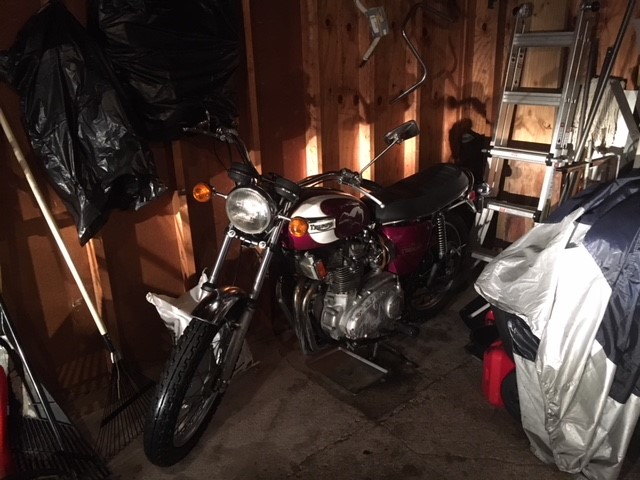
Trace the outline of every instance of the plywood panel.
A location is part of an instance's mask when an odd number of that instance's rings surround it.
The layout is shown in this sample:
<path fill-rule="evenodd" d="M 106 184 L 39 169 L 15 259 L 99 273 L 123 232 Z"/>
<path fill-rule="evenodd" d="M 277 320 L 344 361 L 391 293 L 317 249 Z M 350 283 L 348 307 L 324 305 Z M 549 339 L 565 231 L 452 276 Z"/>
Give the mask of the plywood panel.
<path fill-rule="evenodd" d="M 422 154 L 420 160 L 420 167 L 424 168 L 435 163 L 452 161 L 451 134 L 457 127 L 457 123 L 462 119 L 464 106 L 468 105 L 468 90 L 462 77 L 465 70 L 465 59 L 467 43 L 466 29 L 474 17 L 475 5 L 469 6 L 469 2 L 460 2 L 460 11 L 447 12 L 454 15 L 451 22 L 443 20 L 428 14 L 424 16 L 424 32 L 425 57 L 429 73 L 420 110 L 420 118 L 425 132 L 419 141 Z M 436 2 L 442 8 L 445 2 Z"/>
<path fill-rule="evenodd" d="M 302 56 L 304 85 L 307 113 L 305 129 L 305 177 L 319 173 L 322 168 L 323 153 L 322 148 L 322 132 L 321 107 L 322 103 L 320 57 L 320 38 L 319 9 L 315 0 L 306 0 L 301 3 Z"/>
<path fill-rule="evenodd" d="M 323 171 L 336 170 L 344 167 L 353 169 L 358 167 L 357 146 L 358 142 L 359 108 L 360 95 L 358 89 L 358 72 L 359 52 L 358 33 L 360 26 L 357 9 L 352 2 L 319 2 L 318 14 L 319 62 L 320 67 L 319 86 L 322 101 L 321 120 L 322 157 L 321 162 Z"/>
<path fill-rule="evenodd" d="M 142 365 L 153 365 L 165 360 L 170 344 L 168 333 L 154 308 L 145 298 L 148 291 L 176 296 L 184 290 L 178 244 L 175 240 L 175 217 L 173 211 L 171 193 L 167 193 L 140 212 L 114 212 L 100 235 L 104 244 L 106 266 L 109 273 L 110 283 L 113 294 L 113 309 L 116 317 L 108 320 L 108 327 L 114 331 L 114 341 L 129 361 Z"/>
<path fill-rule="evenodd" d="M 198 203 L 192 197 L 191 193 L 194 185 L 199 182 L 208 182 L 221 192 L 228 193 L 233 187 L 233 183 L 228 177 L 226 171 L 233 161 L 240 161 L 235 151 L 228 145 L 204 136 L 194 136 L 180 140 L 179 149 L 183 164 L 184 188 L 180 193 L 188 207 L 194 256 L 194 263 L 197 278 L 203 269 L 213 264 L 217 250 L 223 236 L 228 223 L 224 207 L 224 201 L 220 198 L 215 198 L 206 203 Z"/>
<path fill-rule="evenodd" d="M 467 18 L 469 23 L 466 29 L 468 37 L 467 52 L 471 66 L 464 72 L 465 91 L 465 99 L 462 103 L 463 117 L 470 119 L 472 130 L 488 137 L 492 137 L 500 98 L 499 93 L 502 89 L 504 74 L 505 60 L 508 54 L 509 44 L 514 23 L 510 14 L 517 4 L 517 0 L 510 0 L 506 2 L 495 2 L 491 9 L 488 2 L 468 2 Z"/>
<path fill-rule="evenodd" d="M 417 67 L 416 61 L 402 37 L 402 27 L 411 5 L 388 1 L 383 3 L 389 23 L 390 34 L 382 38 L 369 62 L 362 69 L 361 85 L 366 75 L 370 100 L 366 104 L 365 117 L 370 128 L 368 132 L 373 146 L 372 156 L 381 152 L 386 146 L 383 141 L 383 137 L 386 132 L 408 120 L 417 119 L 417 110 L 422 94 L 422 89 L 417 90 L 395 103 L 391 103 L 398 95 L 404 92 L 417 81 L 416 71 Z M 406 144 L 391 150 L 374 165 L 373 178 L 379 183 L 387 185 L 413 172 L 418 159 L 417 140 L 413 139 Z M 424 55 L 421 39 L 422 33 L 422 15 L 419 10 L 408 22 L 406 32 L 413 43 L 417 45 L 421 55 Z"/>
<path fill-rule="evenodd" d="M 305 176 L 305 148 L 306 144 L 305 129 L 308 123 L 306 112 L 301 40 L 300 2 L 292 0 L 280 0 L 276 9 L 271 2 L 251 2 L 250 18 L 252 33 L 252 49 L 254 62 L 251 68 L 254 73 L 257 105 L 257 119 L 260 136 L 260 152 L 263 172 L 275 172 L 296 180 Z"/>

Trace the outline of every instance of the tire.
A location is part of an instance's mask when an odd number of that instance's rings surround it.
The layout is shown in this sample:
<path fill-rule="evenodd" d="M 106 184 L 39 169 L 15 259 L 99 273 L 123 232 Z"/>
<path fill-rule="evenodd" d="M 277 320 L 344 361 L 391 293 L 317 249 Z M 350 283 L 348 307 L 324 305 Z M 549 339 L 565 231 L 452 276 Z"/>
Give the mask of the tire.
<path fill-rule="evenodd" d="M 438 243 L 437 232 L 435 228 L 432 234 L 430 252 L 422 263 L 417 273 L 409 278 L 406 288 L 406 296 L 410 319 L 414 322 L 421 322 L 433 316 L 445 306 L 453 293 L 457 292 L 464 283 L 464 273 L 469 257 L 468 241 L 469 237 L 469 229 L 463 220 L 457 213 L 452 211 L 445 215 L 447 238 L 447 260 L 439 266 L 431 285 L 427 286 L 432 268 L 438 257 Z"/>
<path fill-rule="evenodd" d="M 521 414 L 517 384 L 517 380 L 516 371 L 514 370 L 505 377 L 501 385 L 501 394 L 503 402 L 507 411 L 513 418 L 519 422 L 521 422 Z"/>
<path fill-rule="evenodd" d="M 234 369 L 237 358 L 232 363 L 224 361 L 232 338 L 238 331 L 234 329 L 235 323 L 227 318 L 220 327 L 195 319 L 190 322 L 174 349 L 164 370 L 148 415 L 143 434 L 144 451 L 149 461 L 158 466 L 170 466 L 180 461 L 194 448 L 218 407 L 227 386 L 220 379 L 221 374 Z"/>

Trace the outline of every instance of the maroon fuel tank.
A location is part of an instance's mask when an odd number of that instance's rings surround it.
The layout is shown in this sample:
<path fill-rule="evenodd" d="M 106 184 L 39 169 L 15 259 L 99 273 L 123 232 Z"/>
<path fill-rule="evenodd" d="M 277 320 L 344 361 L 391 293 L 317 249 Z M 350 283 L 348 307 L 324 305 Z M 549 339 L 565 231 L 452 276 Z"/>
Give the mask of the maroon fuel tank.
<path fill-rule="evenodd" d="M 302 238 L 294 237 L 287 231 L 284 241 L 286 247 L 295 250 L 307 250 L 321 247 L 341 239 L 352 236 L 364 230 L 370 221 L 370 214 L 366 205 L 358 198 L 343 192 L 326 189 L 309 189 L 303 194 L 303 198 L 293 212 L 291 217 L 300 217 L 306 219 L 309 224 L 309 230 Z"/>

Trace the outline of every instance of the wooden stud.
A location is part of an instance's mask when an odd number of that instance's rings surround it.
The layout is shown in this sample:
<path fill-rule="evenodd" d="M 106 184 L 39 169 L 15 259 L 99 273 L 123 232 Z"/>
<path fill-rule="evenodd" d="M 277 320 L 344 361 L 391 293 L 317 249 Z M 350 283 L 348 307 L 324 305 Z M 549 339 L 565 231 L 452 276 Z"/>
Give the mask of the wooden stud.
<path fill-rule="evenodd" d="M 175 174 L 176 188 L 172 196 L 172 207 L 174 215 L 174 219 L 176 238 L 178 248 L 182 279 L 186 289 L 191 287 L 190 282 L 193 278 L 196 272 L 192 239 L 189 211 L 186 195 L 191 192 L 186 192 L 185 169 L 182 146 L 181 141 L 174 141 L 172 144 L 172 154 Z"/>
<path fill-rule="evenodd" d="M 303 69 L 305 82 L 305 92 L 308 97 L 307 112 L 308 116 L 305 134 L 306 143 L 305 152 L 305 177 L 319 173 L 322 167 L 322 137 L 321 104 L 321 84 L 319 58 L 319 20 L 317 2 L 313 0 L 304 0 L 301 5 L 302 41 L 303 39 L 302 52 Z"/>
<path fill-rule="evenodd" d="M 249 117 L 251 141 L 250 150 L 252 160 L 259 172 L 262 168 L 262 163 L 260 145 L 260 133 L 259 124 L 256 79 L 256 70 L 253 43 L 253 35 L 251 25 L 251 0 L 242 0 L 243 22 L 246 28 L 244 28 L 245 38 L 245 50 L 247 77 L 247 91 L 249 107 Z"/>

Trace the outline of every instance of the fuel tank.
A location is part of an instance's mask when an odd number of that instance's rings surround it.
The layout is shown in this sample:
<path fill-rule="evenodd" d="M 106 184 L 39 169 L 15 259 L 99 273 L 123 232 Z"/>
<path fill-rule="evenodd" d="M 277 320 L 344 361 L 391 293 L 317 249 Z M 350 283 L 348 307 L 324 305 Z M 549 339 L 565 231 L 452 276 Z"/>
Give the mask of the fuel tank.
<path fill-rule="evenodd" d="M 309 231 L 302 237 L 294 237 L 287 230 L 284 242 L 286 247 L 295 250 L 308 250 L 325 246 L 335 241 L 355 235 L 365 229 L 370 220 L 370 213 L 366 205 L 356 197 L 343 192 L 326 189 L 313 189 L 304 193 L 302 199 L 293 212 L 292 217 L 300 217 L 306 219 L 309 225 Z"/>

